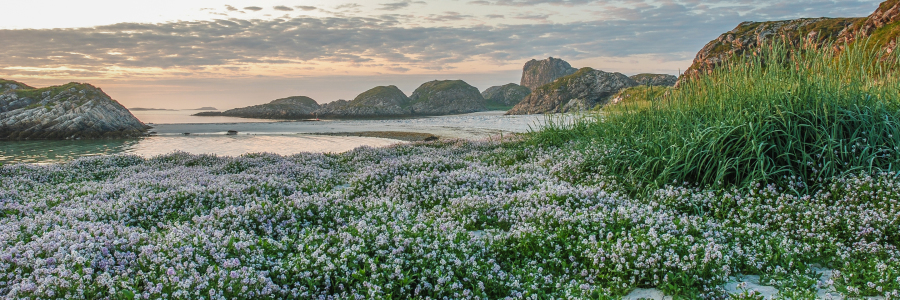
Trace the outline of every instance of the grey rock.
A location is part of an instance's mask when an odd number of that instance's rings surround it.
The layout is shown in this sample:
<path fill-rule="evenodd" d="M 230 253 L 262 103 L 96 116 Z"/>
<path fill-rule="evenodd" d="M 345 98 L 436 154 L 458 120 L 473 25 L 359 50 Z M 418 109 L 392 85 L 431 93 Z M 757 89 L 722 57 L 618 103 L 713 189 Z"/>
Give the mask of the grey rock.
<path fill-rule="evenodd" d="M 314 100 L 305 96 L 294 96 L 275 100 L 268 103 L 264 104 L 232 109 L 223 112 L 213 111 L 202 112 L 194 114 L 196 116 L 228 116 L 250 118 L 279 119 L 306 119 L 314 117 L 314 112 L 320 108 L 319 104 Z"/>
<path fill-rule="evenodd" d="M 493 86 L 482 92 L 482 95 L 490 106 L 513 106 L 517 104 L 529 94 L 531 93 L 531 89 L 514 83 L 510 83 L 502 86 Z"/>
<path fill-rule="evenodd" d="M 147 128 L 123 106 L 99 89 L 89 84 L 75 83 L 38 89 L 19 83 L 0 80 L 0 104 L 0 139 L 65 139 L 134 137 L 143 135 Z"/>
<path fill-rule="evenodd" d="M 461 80 L 447 80 L 441 81 L 435 80 L 423 84 L 416 89 L 410 97 L 412 112 L 417 115 L 441 115 L 467 113 L 486 110 L 485 101 L 478 89 Z"/>
<path fill-rule="evenodd" d="M 535 90 L 507 113 L 513 115 L 572 112 L 590 110 L 607 103 L 609 99 L 622 89 L 638 85 L 635 81 L 623 74 L 606 72 L 589 68 L 583 68 L 574 74 L 560 78 L 553 82 L 540 87 Z"/>
<path fill-rule="evenodd" d="M 320 118 L 368 118 L 408 116 L 413 114 L 409 97 L 406 96 L 400 89 L 392 85 L 390 86 L 381 86 L 373 88 L 359 95 L 351 101 L 339 100 L 322 105 L 316 112 Z"/>
<path fill-rule="evenodd" d="M 667 74 L 658 74 L 642 73 L 644 74 L 639 74 L 629 77 L 633 80 L 639 84 L 637 85 L 652 86 L 674 86 L 679 78 L 675 76 Z"/>
<path fill-rule="evenodd" d="M 574 68 L 567 62 L 561 59 L 550 57 L 547 59 L 538 61 L 533 59 L 527 62 L 524 66 L 520 85 L 528 88 L 532 91 L 542 86 L 552 82 L 559 78 L 575 73 L 578 69 Z"/>

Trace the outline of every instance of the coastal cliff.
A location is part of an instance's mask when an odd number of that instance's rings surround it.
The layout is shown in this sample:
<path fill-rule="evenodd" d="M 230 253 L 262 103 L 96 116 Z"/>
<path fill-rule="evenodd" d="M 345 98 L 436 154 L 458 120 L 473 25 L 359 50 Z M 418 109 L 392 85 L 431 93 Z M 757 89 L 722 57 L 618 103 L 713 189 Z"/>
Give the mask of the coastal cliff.
<path fill-rule="evenodd" d="M 306 119 L 314 117 L 314 112 L 320 108 L 319 104 L 314 100 L 305 96 L 295 96 L 274 100 L 268 103 L 246 107 L 227 110 L 222 112 L 214 111 L 196 113 L 195 116 L 226 116 L 250 118 L 277 119 Z"/>
<path fill-rule="evenodd" d="M 89 84 L 72 82 L 68 84 L 37 89 L 16 81 L 0 80 L 0 139 L 70 139 L 93 138 L 120 138 L 142 136 L 147 127 L 135 117 L 123 106 L 99 89 Z"/>
<path fill-rule="evenodd" d="M 589 110 L 606 103 L 610 97 L 623 89 L 639 84 L 624 74 L 606 72 L 589 68 L 582 68 L 573 74 L 560 78 L 553 82 L 540 87 L 535 90 L 507 113 L 513 115 L 568 112 Z"/>
<path fill-rule="evenodd" d="M 561 59 L 550 57 L 541 61 L 533 59 L 527 62 L 524 66 L 520 85 L 528 88 L 532 91 L 542 86 L 550 83 L 561 77 L 573 74 L 579 70 L 574 68 L 567 62 Z"/>
<path fill-rule="evenodd" d="M 414 114 L 419 115 L 442 115 L 467 113 L 487 110 L 484 99 L 478 89 L 461 80 L 436 80 L 422 84 L 414 91 L 410 97 L 411 103 L 411 108 Z"/>
<path fill-rule="evenodd" d="M 900 37 L 900 25 L 897 24 L 900 19 L 900 0 L 890 0 L 881 3 L 874 13 L 865 18 L 860 19 L 846 27 L 839 35 L 834 46 L 840 50 L 847 45 L 861 39 L 871 38 L 870 42 L 873 46 L 886 49 L 889 54 L 896 48 L 898 35 Z"/>
<path fill-rule="evenodd" d="M 862 21 L 862 18 L 803 18 L 803 19 L 763 22 L 743 22 L 731 31 L 722 34 L 717 38 L 706 44 L 698 53 L 690 66 L 679 81 L 697 76 L 701 74 L 707 74 L 733 56 L 752 56 L 756 49 L 776 40 L 795 47 L 801 46 L 814 47 L 835 42 L 842 33 L 849 25 Z"/>

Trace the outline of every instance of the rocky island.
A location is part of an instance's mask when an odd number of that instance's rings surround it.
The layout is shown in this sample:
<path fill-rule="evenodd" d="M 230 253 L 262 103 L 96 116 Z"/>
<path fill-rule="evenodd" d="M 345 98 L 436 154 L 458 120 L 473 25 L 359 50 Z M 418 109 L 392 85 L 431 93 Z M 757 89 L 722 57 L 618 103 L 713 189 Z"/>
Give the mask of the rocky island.
<path fill-rule="evenodd" d="M 351 101 L 339 100 L 324 104 L 319 108 L 316 112 L 320 118 L 367 118 L 390 117 L 399 117 L 413 115 L 413 112 L 410 106 L 410 99 L 396 86 L 391 85 L 389 86 L 378 86 L 360 94 Z"/>
<path fill-rule="evenodd" d="M 508 110 L 517 104 L 529 94 L 531 93 L 531 89 L 514 83 L 510 83 L 505 85 L 491 87 L 482 92 L 482 95 L 486 102 L 487 107 L 491 109 Z"/>
<path fill-rule="evenodd" d="M 537 60 L 533 59 L 527 62 L 524 66 L 520 85 L 528 88 L 532 91 L 542 86 L 552 82 L 559 78 L 573 74 L 579 70 L 574 68 L 567 62 L 561 59 L 550 57 L 543 60 Z"/>
<path fill-rule="evenodd" d="M 314 116 L 314 112 L 320 108 L 319 104 L 314 100 L 308 97 L 302 96 L 294 96 L 285 98 L 277 99 L 265 104 L 227 110 L 222 112 L 216 111 L 211 111 L 196 113 L 195 116 L 226 116 L 250 118 L 275 119 L 308 119 Z"/>
<path fill-rule="evenodd" d="M 0 139 L 16 140 L 25 139 L 71 139 L 94 138 L 118 138 L 135 137 L 143 135 L 147 127 L 135 117 L 123 106 L 111 98 L 100 89 L 89 84 L 72 82 L 64 85 L 41 88 L 34 88 L 19 82 L 0 79 Z"/>
<path fill-rule="evenodd" d="M 426 82 L 416 89 L 410 97 L 412 112 L 417 115 L 442 115 L 468 113 L 487 110 L 484 99 L 478 89 L 461 80 L 437 80 Z"/>
<path fill-rule="evenodd" d="M 604 104 L 614 95 L 622 89 L 638 85 L 634 80 L 623 74 L 606 72 L 587 67 L 581 69 L 573 74 L 560 78 L 553 82 L 542 86 L 535 90 L 507 113 L 511 115 L 571 112 L 589 110 Z"/>

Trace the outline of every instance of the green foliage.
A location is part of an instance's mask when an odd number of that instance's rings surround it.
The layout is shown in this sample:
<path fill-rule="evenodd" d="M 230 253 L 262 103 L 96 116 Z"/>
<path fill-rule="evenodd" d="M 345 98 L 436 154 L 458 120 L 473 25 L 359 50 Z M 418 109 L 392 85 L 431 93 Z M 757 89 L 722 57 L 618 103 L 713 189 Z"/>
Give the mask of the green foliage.
<path fill-rule="evenodd" d="M 758 56 L 733 59 L 710 75 L 686 82 L 657 105 L 628 107 L 608 111 L 604 116 L 590 116 L 574 122 L 551 122 L 542 130 L 532 133 L 533 142 L 554 145 L 573 141 L 584 143 L 590 141 L 620 148 L 616 155 L 606 156 L 603 163 L 611 172 L 626 181 L 637 182 L 639 186 L 658 187 L 675 182 L 708 186 L 746 186 L 758 182 L 783 184 L 793 177 L 799 184 L 793 188 L 806 189 L 835 176 L 855 171 L 897 170 L 900 144 L 900 67 L 897 57 L 862 49 L 850 49 L 836 57 L 831 50 L 796 52 L 779 43 L 762 49 Z M 647 93 L 649 102 L 655 93 Z"/>

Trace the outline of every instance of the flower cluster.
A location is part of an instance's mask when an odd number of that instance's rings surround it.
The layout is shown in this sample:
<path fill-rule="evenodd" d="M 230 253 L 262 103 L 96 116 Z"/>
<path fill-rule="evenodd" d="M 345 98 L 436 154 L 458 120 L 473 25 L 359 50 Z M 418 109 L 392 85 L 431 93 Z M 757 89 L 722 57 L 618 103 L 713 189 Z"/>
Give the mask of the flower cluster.
<path fill-rule="evenodd" d="M 135 156 L 102 156 L 51 165 L 8 165 L 0 168 L 0 295 L 11 298 L 334 299 L 408 298 L 429 299 L 567 298 L 576 299 L 622 296 L 634 288 L 657 287 L 668 294 L 694 298 L 724 298 L 724 284 L 738 274 L 760 274 L 765 282 L 793 295 L 814 295 L 819 279 L 815 266 L 834 268 L 833 287 L 848 296 L 879 295 L 898 298 L 900 287 L 900 181 L 894 173 L 863 174 L 836 179 L 829 188 L 812 195 L 798 195 L 767 185 L 750 190 L 710 191 L 673 186 L 648 195 L 631 195 L 603 174 L 602 157 L 613 149 L 578 150 L 570 147 L 529 147 L 507 141 L 456 141 L 355 149 L 346 153 L 282 156 L 264 153 L 230 157 L 176 153 L 146 159 Z"/>

